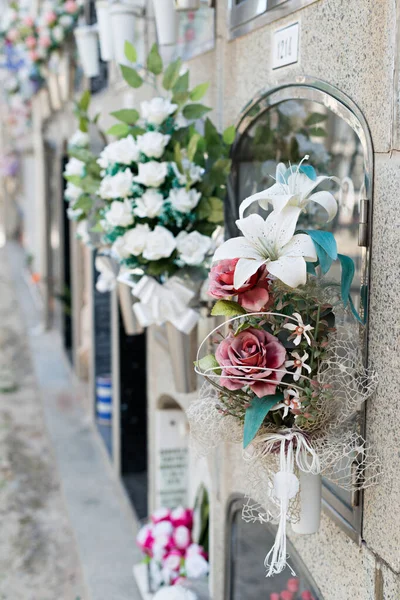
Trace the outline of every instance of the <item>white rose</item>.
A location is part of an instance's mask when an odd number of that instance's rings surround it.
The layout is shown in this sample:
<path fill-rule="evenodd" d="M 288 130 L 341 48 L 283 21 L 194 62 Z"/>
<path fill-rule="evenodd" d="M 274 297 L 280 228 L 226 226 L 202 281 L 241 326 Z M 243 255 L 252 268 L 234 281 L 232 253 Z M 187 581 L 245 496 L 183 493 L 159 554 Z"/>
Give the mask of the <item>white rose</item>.
<path fill-rule="evenodd" d="M 123 237 L 124 251 L 129 253 L 131 255 L 138 256 L 143 253 L 147 240 L 150 234 L 150 227 L 146 224 L 139 224 L 134 228 L 125 233 Z"/>
<path fill-rule="evenodd" d="M 60 25 L 65 28 L 68 29 L 72 26 L 74 20 L 72 16 L 70 15 L 62 15 L 61 17 L 60 15 L 59 21 Z"/>
<path fill-rule="evenodd" d="M 130 257 L 130 253 L 127 249 L 125 245 L 124 234 L 123 236 L 119 236 L 112 245 L 111 247 L 111 251 L 112 255 L 116 257 L 119 260 Z"/>
<path fill-rule="evenodd" d="M 154 131 L 150 131 L 142 135 L 137 137 L 137 144 L 141 152 L 149 158 L 160 158 L 162 155 L 170 139 L 170 135 L 164 135 L 161 133 Z"/>
<path fill-rule="evenodd" d="M 180 258 L 185 264 L 194 266 L 202 264 L 207 254 L 211 248 L 212 242 L 210 238 L 201 234 L 197 231 L 193 231 L 189 234 L 183 231 L 179 233 L 176 239 L 178 253 L 179 251 Z"/>
<path fill-rule="evenodd" d="M 146 163 L 139 163 L 139 172 L 134 180 L 139 183 L 147 187 L 158 187 L 163 184 L 167 175 L 168 169 L 168 163 L 166 162 L 150 161 Z"/>
<path fill-rule="evenodd" d="M 175 188 L 170 191 L 169 199 L 173 208 L 178 211 L 182 213 L 188 213 L 192 211 L 197 205 L 201 197 L 201 193 L 193 189 L 189 190 L 189 191 L 184 188 Z"/>
<path fill-rule="evenodd" d="M 108 211 L 105 216 L 106 220 L 108 224 L 114 227 L 120 226 L 125 227 L 133 223 L 133 219 L 131 203 L 129 200 L 125 199 L 123 202 L 119 201 L 114 201 L 112 202 Z"/>
<path fill-rule="evenodd" d="M 83 189 L 79 187 L 70 182 L 68 182 L 64 192 L 64 198 L 68 201 L 72 202 L 73 203 L 77 201 L 83 193 Z"/>
<path fill-rule="evenodd" d="M 142 218 L 154 218 L 160 215 L 163 209 L 164 199 L 161 193 L 158 192 L 154 189 L 148 189 L 142 196 L 141 198 L 136 198 L 135 200 L 137 205 L 134 209 L 134 214 Z"/>
<path fill-rule="evenodd" d="M 187 557 L 185 562 L 185 566 L 186 572 L 188 578 L 197 579 L 204 577 L 208 574 L 209 567 L 208 563 L 204 557 L 198 554 L 194 554 Z"/>
<path fill-rule="evenodd" d="M 76 176 L 83 177 L 84 175 L 85 163 L 75 158 L 70 158 L 65 168 L 64 174 L 68 176 Z"/>
<path fill-rule="evenodd" d="M 51 31 L 51 32 L 53 39 L 57 42 L 62 42 L 65 36 L 64 29 L 60 25 L 56 25 Z"/>
<path fill-rule="evenodd" d="M 130 135 L 126 137 L 111 143 L 103 149 L 97 162 L 101 168 L 106 169 L 109 165 L 117 164 L 130 165 L 138 160 L 139 156 L 139 149 L 133 137 Z"/>
<path fill-rule="evenodd" d="M 169 257 L 175 249 L 176 245 L 176 241 L 173 235 L 169 230 L 162 226 L 156 226 L 154 230 L 148 235 L 143 253 L 143 257 L 148 260 L 160 260 L 158 259 Z"/>
<path fill-rule="evenodd" d="M 71 137 L 68 142 L 69 147 L 87 148 L 89 144 L 89 137 L 88 133 L 86 133 L 78 129 Z"/>
<path fill-rule="evenodd" d="M 109 259 L 106 257 L 101 256 L 97 256 L 95 260 L 95 268 L 100 274 L 97 279 L 96 284 L 96 290 L 102 293 L 111 291 L 115 288 L 116 282 L 116 277 L 115 273 L 111 267 Z"/>
<path fill-rule="evenodd" d="M 149 123 L 156 125 L 161 125 L 165 121 L 168 116 L 174 112 L 179 106 L 170 102 L 170 100 L 159 97 L 155 97 L 148 101 L 143 101 L 140 106 L 142 118 Z"/>
<path fill-rule="evenodd" d="M 119 172 L 113 176 L 106 176 L 102 181 L 100 185 L 99 192 L 100 197 L 105 199 L 120 198 L 125 198 L 131 195 L 131 189 L 134 178 L 130 169 L 126 169 L 125 171 Z"/>
<path fill-rule="evenodd" d="M 197 165 L 185 157 L 182 161 L 182 166 L 184 171 L 189 177 L 191 183 L 194 183 L 200 181 L 205 171 L 205 169 L 198 165 Z"/>

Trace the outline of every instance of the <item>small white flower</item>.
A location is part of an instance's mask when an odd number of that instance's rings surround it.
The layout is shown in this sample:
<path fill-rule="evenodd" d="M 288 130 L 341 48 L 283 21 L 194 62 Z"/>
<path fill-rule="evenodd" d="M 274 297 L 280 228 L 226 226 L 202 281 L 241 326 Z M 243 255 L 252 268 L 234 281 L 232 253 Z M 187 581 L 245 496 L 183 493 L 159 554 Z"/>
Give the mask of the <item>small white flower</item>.
<path fill-rule="evenodd" d="M 163 184 L 167 175 L 168 171 L 168 163 L 166 162 L 150 161 L 146 163 L 138 163 L 139 171 L 138 175 L 134 179 L 135 181 L 147 187 L 158 187 Z"/>
<path fill-rule="evenodd" d="M 160 125 L 166 120 L 168 116 L 175 112 L 175 111 L 179 106 L 170 102 L 170 100 L 159 97 L 155 97 L 148 101 L 142 101 L 140 107 L 141 111 L 141 115 L 144 120 L 151 124 Z"/>
<path fill-rule="evenodd" d="M 202 194 L 194 189 L 186 190 L 186 188 L 173 188 L 170 192 L 168 199 L 171 203 L 172 207 L 177 211 L 183 213 L 189 213 L 196 207 L 199 202 Z"/>
<path fill-rule="evenodd" d="M 134 228 L 125 233 L 123 237 L 123 244 L 124 252 L 134 256 L 138 256 L 142 254 L 149 236 L 150 234 L 150 227 L 146 224 L 139 224 Z M 122 241 L 121 244 L 122 247 Z"/>
<path fill-rule="evenodd" d="M 205 577 L 208 573 L 209 567 L 207 560 L 203 556 L 199 554 L 191 554 L 186 558 L 185 565 L 186 572 L 188 578 L 197 579 Z"/>
<path fill-rule="evenodd" d="M 64 193 L 64 198 L 72 203 L 75 203 L 80 197 L 83 193 L 83 189 L 78 186 L 77 186 L 70 182 L 67 182 L 67 184 Z"/>
<path fill-rule="evenodd" d="M 71 137 L 68 142 L 68 146 L 71 147 L 84 148 L 88 147 L 89 143 L 89 137 L 88 133 L 86 133 L 78 129 Z"/>
<path fill-rule="evenodd" d="M 84 175 L 85 163 L 75 158 L 70 158 L 67 164 L 66 163 L 64 174 L 68 176 L 76 176 L 83 177 Z"/>
<path fill-rule="evenodd" d="M 169 257 L 176 248 L 176 241 L 173 235 L 169 230 L 162 226 L 156 226 L 154 230 L 148 235 L 143 253 L 143 257 L 147 260 L 154 261 L 164 258 Z"/>
<path fill-rule="evenodd" d="M 124 138 L 113 142 L 107 145 L 101 152 L 97 162 L 102 169 L 106 169 L 110 166 L 115 164 L 128 165 L 128 166 L 138 161 L 139 155 L 139 149 L 133 137 L 130 135 Z"/>
<path fill-rule="evenodd" d="M 212 243 L 210 238 L 201 234 L 197 231 L 193 231 L 190 233 L 183 231 L 177 235 L 176 241 L 180 259 L 187 265 L 199 265 L 203 263 L 206 255 L 211 248 Z"/>
<path fill-rule="evenodd" d="M 137 144 L 139 149 L 143 154 L 149 158 L 161 158 L 162 155 L 170 139 L 170 135 L 164 135 L 161 133 L 154 131 L 150 131 L 142 135 L 137 137 Z"/>
<path fill-rule="evenodd" d="M 126 227 L 133 223 L 132 209 L 130 200 L 125 199 L 123 202 L 119 201 L 113 201 L 110 206 L 105 216 L 107 223 L 113 227 L 121 226 L 122 227 Z"/>
<path fill-rule="evenodd" d="M 284 390 L 284 403 L 287 408 L 285 412 L 284 417 L 288 416 L 287 415 L 287 409 L 289 408 L 293 410 L 299 410 L 301 407 L 301 401 L 300 399 L 298 390 L 294 389 L 288 389 L 288 388 Z"/>
<path fill-rule="evenodd" d="M 154 218 L 160 215 L 163 209 L 164 199 L 161 193 L 157 192 L 155 189 L 151 189 L 146 190 L 143 195 L 139 198 L 135 199 L 137 205 L 134 209 L 134 214 L 141 218 Z"/>
<path fill-rule="evenodd" d="M 134 178 L 130 169 L 125 169 L 125 171 L 119 172 L 113 176 L 106 176 L 101 182 L 99 190 L 99 194 L 101 198 L 105 199 L 122 198 L 126 198 L 131 195 L 131 189 Z"/>
<path fill-rule="evenodd" d="M 305 325 L 302 318 L 300 314 L 296 312 L 291 316 L 295 317 L 299 324 L 289 323 L 283 325 L 283 329 L 284 328 L 294 333 L 292 335 L 296 337 L 293 341 L 294 345 L 299 345 L 303 335 L 310 346 L 311 344 L 311 340 L 307 332 L 308 332 L 314 329 L 310 324 Z"/>
<path fill-rule="evenodd" d="M 294 367 L 295 371 L 293 375 L 293 380 L 298 381 L 301 376 L 302 369 L 305 369 L 309 373 L 311 372 L 311 368 L 306 362 L 310 355 L 305 351 L 302 357 L 296 352 L 292 352 L 291 355 L 294 360 L 290 360 L 285 362 L 285 368 L 289 368 Z"/>
<path fill-rule="evenodd" d="M 59 25 L 53 27 L 51 31 L 52 39 L 53 37 L 54 41 L 59 43 L 63 41 L 65 36 L 65 33 L 63 27 Z"/>
<path fill-rule="evenodd" d="M 186 128 L 188 126 L 189 122 L 183 115 L 181 112 L 178 112 L 176 116 L 175 115 L 174 128 L 176 130 L 178 130 L 182 128 Z"/>

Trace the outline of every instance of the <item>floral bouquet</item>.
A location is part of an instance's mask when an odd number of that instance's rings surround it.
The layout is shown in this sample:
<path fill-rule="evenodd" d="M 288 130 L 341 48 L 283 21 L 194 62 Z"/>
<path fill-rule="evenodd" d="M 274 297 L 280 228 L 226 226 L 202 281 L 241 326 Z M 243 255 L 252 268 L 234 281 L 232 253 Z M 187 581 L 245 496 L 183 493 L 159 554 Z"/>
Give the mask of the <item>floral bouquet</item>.
<path fill-rule="evenodd" d="M 120 121 L 107 132 L 121 138 L 106 146 L 97 161 L 102 170 L 102 180 L 98 193 L 105 203 L 103 214 L 104 241 L 111 245 L 112 254 L 118 259 L 125 271 L 124 281 L 133 286 L 133 294 L 140 300 L 133 307 L 142 326 L 169 321 L 187 334 L 193 327 L 197 318 L 195 312 L 187 308 L 195 293 L 190 288 L 195 278 L 203 282 L 206 276 L 205 266 L 215 248 L 218 234 L 223 221 L 223 199 L 226 193 L 225 181 L 230 169 L 229 148 L 234 138 L 234 128 L 230 127 L 221 136 L 208 118 L 203 125 L 204 135 L 198 132 L 195 125 L 210 109 L 198 103 L 207 90 L 209 84 L 201 84 L 190 91 L 188 71 L 183 72 L 180 58 L 165 69 L 155 44 L 147 59 L 144 78 L 134 69 L 121 64 L 122 74 L 128 84 L 137 89 L 145 82 L 155 86 L 156 96 L 140 104 L 140 111 L 125 108 L 112 114 Z M 136 50 L 127 42 L 125 48 L 127 58 L 132 62 L 136 61 Z M 158 81 L 162 82 L 163 92 L 158 91 Z"/>
<path fill-rule="evenodd" d="M 317 600 L 310 590 L 305 590 L 302 592 L 300 592 L 300 582 L 298 578 L 294 577 L 293 578 L 289 578 L 286 584 L 286 588 L 279 593 L 275 592 L 271 593 L 268 600 Z"/>
<path fill-rule="evenodd" d="M 163 508 L 156 511 L 151 515 L 150 523 L 141 528 L 137 537 L 137 544 L 145 555 L 145 561 L 148 565 L 151 591 L 155 591 L 163 586 L 178 585 L 186 578 L 197 579 L 206 577 L 209 569 L 206 552 L 203 547 L 193 542 L 192 536 L 193 522 L 193 510 L 179 507 L 172 511 Z"/>
<path fill-rule="evenodd" d="M 374 482 L 374 469 L 366 476 L 365 468 L 376 460 L 370 455 L 367 462 L 365 443 L 354 430 L 353 415 L 374 389 L 374 376 L 365 370 L 359 346 L 359 316 L 349 295 L 355 267 L 351 258 L 338 254 L 334 235 L 328 231 L 297 229 L 298 218 L 310 202 L 316 202 L 326 210 L 327 220 L 332 220 L 337 212 L 335 197 L 328 191 L 314 191 L 318 185 L 329 178 L 317 175 L 313 167 L 304 165 L 304 160 L 297 166 L 278 165 L 275 185 L 243 201 L 237 226 L 243 235 L 229 240 L 216 250 L 210 275 L 209 294 L 218 299 L 211 314 L 227 316 L 227 322 L 213 331 L 200 347 L 195 370 L 208 380 L 199 400 L 190 407 L 188 413 L 192 434 L 205 451 L 224 439 L 243 442 L 244 454 L 249 466 L 248 499 L 243 512 L 244 519 L 250 521 L 275 521 L 279 523 L 276 541 L 265 561 L 269 576 L 282 571 L 286 564 L 286 523 L 290 521 L 299 532 L 311 533 L 318 529 L 320 508 L 320 479 L 322 472 L 344 488 L 363 487 Z M 340 261 L 342 273 L 340 292 L 325 280 L 334 261 Z M 262 209 L 274 208 L 265 220 L 259 213 L 244 217 L 245 210 L 256 201 Z M 214 352 L 201 356 L 211 340 Z M 355 460 L 359 463 L 356 482 L 353 477 Z"/>

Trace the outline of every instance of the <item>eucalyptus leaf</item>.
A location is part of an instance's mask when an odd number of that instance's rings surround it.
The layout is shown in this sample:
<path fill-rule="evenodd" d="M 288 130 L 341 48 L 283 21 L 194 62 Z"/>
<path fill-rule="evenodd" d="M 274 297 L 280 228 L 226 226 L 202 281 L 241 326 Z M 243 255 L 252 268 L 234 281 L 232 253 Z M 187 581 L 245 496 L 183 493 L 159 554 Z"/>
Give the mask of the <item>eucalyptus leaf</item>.
<path fill-rule="evenodd" d="M 136 63 L 137 59 L 137 52 L 135 48 L 130 42 L 126 41 L 125 40 L 124 49 L 124 53 L 127 59 L 132 63 Z"/>
<path fill-rule="evenodd" d="M 121 64 L 120 66 L 122 75 L 124 79 L 131 87 L 136 89 L 137 88 L 141 87 L 143 80 L 139 73 L 134 69 Z"/>
<path fill-rule="evenodd" d="M 232 317 L 240 315 L 247 315 L 246 311 L 241 305 L 236 302 L 228 300 L 218 300 L 212 309 L 211 314 L 213 316 L 223 316 Z"/>
<path fill-rule="evenodd" d="M 252 442 L 261 426 L 266 416 L 273 406 L 283 400 L 283 394 L 276 394 L 262 397 L 263 398 L 254 397 L 249 408 L 246 409 L 245 415 L 243 437 L 243 447 L 245 448 Z"/>
<path fill-rule="evenodd" d="M 149 71 L 155 75 L 159 75 L 163 70 L 163 62 L 161 57 L 159 53 L 157 44 L 153 44 L 147 59 L 147 67 L 148 71 Z"/>
<path fill-rule="evenodd" d="M 191 101 L 196 102 L 197 102 L 203 98 L 203 97 L 206 93 L 209 87 L 209 82 L 205 82 L 205 83 L 197 85 L 190 93 L 189 96 Z"/>
<path fill-rule="evenodd" d="M 184 107 L 182 113 L 185 118 L 189 120 L 194 120 L 199 119 L 212 110 L 212 109 L 201 104 L 189 104 Z"/>
<path fill-rule="evenodd" d="M 122 109 L 111 113 L 111 115 L 120 121 L 124 123 L 132 125 L 136 123 L 139 118 L 139 113 L 137 110 L 133 109 Z"/>

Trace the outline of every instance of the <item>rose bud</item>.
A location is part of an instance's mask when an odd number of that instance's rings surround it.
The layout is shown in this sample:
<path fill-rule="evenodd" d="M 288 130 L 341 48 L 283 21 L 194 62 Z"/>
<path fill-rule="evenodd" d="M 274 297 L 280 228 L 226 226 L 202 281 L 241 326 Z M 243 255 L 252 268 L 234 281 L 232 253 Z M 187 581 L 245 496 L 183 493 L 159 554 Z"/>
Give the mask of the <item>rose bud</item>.
<path fill-rule="evenodd" d="M 169 521 L 161 521 L 153 525 L 153 535 L 156 539 L 161 536 L 171 536 L 173 531 L 173 526 L 171 522 Z"/>
<path fill-rule="evenodd" d="M 178 526 L 175 530 L 173 534 L 173 540 L 177 548 L 181 550 L 186 550 L 191 543 L 191 532 L 187 527 L 183 526 Z"/>
<path fill-rule="evenodd" d="M 162 521 L 170 521 L 171 519 L 171 513 L 169 509 L 165 508 L 161 508 L 155 511 L 154 511 L 151 517 L 152 522 L 155 524 Z"/>
<path fill-rule="evenodd" d="M 206 559 L 208 558 L 207 554 L 202 546 L 198 545 L 200 544 L 192 543 L 186 550 L 185 556 L 187 557 L 195 555 L 200 555 L 204 557 Z"/>
<path fill-rule="evenodd" d="M 174 527 L 184 526 L 191 530 L 193 524 L 193 511 L 190 509 L 186 509 L 182 507 L 179 507 L 171 512 L 171 521 Z"/>
<path fill-rule="evenodd" d="M 145 553 L 151 555 L 154 542 L 154 538 L 152 534 L 152 529 L 150 525 L 146 525 L 141 528 L 137 536 L 136 540 L 137 544 L 141 549 Z"/>
<path fill-rule="evenodd" d="M 163 567 L 168 569 L 172 571 L 179 571 L 181 565 L 182 557 L 181 553 L 178 550 L 174 549 L 176 550 L 171 550 L 165 557 L 163 560 Z"/>

